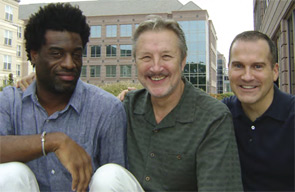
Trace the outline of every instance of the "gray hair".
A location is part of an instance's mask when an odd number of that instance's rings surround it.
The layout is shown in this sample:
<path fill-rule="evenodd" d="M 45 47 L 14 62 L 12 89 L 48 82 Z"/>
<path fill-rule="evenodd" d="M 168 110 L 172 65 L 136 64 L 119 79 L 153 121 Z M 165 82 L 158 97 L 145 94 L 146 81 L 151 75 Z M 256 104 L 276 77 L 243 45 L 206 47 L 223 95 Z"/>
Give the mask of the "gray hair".
<path fill-rule="evenodd" d="M 133 36 L 133 56 L 135 59 L 136 55 L 136 44 L 138 39 L 141 34 L 147 31 L 155 31 L 170 30 L 174 32 L 177 36 L 179 40 L 179 48 L 181 52 L 181 62 L 187 55 L 187 47 L 184 33 L 180 26 L 175 20 L 169 19 L 163 19 L 162 17 L 158 16 L 149 16 L 144 22 L 140 23 L 135 32 Z"/>

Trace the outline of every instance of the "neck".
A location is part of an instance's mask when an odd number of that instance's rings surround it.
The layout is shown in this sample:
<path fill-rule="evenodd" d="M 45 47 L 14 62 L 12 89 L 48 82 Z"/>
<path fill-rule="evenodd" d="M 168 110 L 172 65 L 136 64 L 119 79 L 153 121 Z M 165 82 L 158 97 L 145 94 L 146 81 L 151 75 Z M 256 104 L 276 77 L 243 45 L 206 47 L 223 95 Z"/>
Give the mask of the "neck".
<path fill-rule="evenodd" d="M 177 89 L 172 92 L 174 93 L 165 97 L 158 98 L 154 97 L 151 97 L 151 100 L 154 112 L 155 118 L 157 123 L 160 123 L 176 106 L 179 102 L 184 90 L 184 83 L 185 82 L 181 81 L 180 85 Z"/>
<path fill-rule="evenodd" d="M 37 86 L 36 95 L 37 93 L 38 100 L 39 102 L 46 111 L 47 112 L 49 116 L 58 111 L 60 111 L 64 109 L 68 103 L 70 99 L 72 94 L 70 93 L 54 93 Z"/>
<path fill-rule="evenodd" d="M 253 104 L 241 103 L 243 110 L 250 120 L 253 122 L 258 118 L 265 113 L 265 112 L 270 106 L 273 100 L 274 96 L 274 89 L 271 89 L 269 94 L 265 96 L 262 100 L 257 102 Z"/>

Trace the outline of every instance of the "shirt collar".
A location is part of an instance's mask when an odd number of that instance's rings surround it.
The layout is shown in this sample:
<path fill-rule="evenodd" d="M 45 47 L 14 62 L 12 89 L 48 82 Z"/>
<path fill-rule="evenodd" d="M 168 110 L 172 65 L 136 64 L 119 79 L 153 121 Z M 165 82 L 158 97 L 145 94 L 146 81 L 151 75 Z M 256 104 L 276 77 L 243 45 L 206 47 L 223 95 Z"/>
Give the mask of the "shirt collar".
<path fill-rule="evenodd" d="M 190 95 L 193 95 L 194 87 L 191 83 L 187 81 L 187 79 L 183 77 L 182 79 L 183 79 L 185 85 L 183 93 L 181 98 L 179 102 L 176 106 L 172 111 L 176 111 L 175 114 L 176 114 L 175 119 L 176 121 L 185 123 L 186 122 L 192 122 L 194 118 L 194 111 L 196 100 L 197 98 Z M 134 109 L 134 113 L 139 114 L 148 114 L 152 113 L 153 114 L 152 104 L 151 103 L 150 94 L 145 89 L 145 94 L 143 94 L 141 98 L 137 98 L 142 102 L 136 102 L 135 108 Z"/>
<path fill-rule="evenodd" d="M 277 86 L 278 85 L 274 85 L 274 97 L 272 103 L 265 113 L 264 112 L 263 116 L 269 116 L 275 119 L 283 121 L 289 116 L 289 112 L 286 108 L 286 106 L 289 106 L 291 102 L 291 96 L 281 91 Z"/>
<path fill-rule="evenodd" d="M 260 118 L 264 116 L 268 116 L 278 120 L 284 121 L 283 120 L 288 117 L 288 110 L 285 109 L 285 106 L 289 106 L 291 102 L 291 97 L 287 97 L 289 96 L 285 93 L 279 90 L 279 89 L 274 83 L 274 97 L 272 102 L 270 106 L 264 113 Z M 234 104 L 232 113 L 233 117 L 237 117 L 240 116 L 245 115 L 241 105 L 241 103 L 235 95 L 232 99 Z"/>
<path fill-rule="evenodd" d="M 68 109 L 70 105 L 78 114 L 80 114 L 82 105 L 82 100 L 84 99 L 81 99 L 83 95 L 83 93 L 86 88 L 83 82 L 79 79 L 77 82 L 77 83 L 76 87 L 68 104 L 63 111 Z M 30 97 L 35 103 L 39 103 L 36 94 L 36 81 L 35 79 L 23 93 L 22 100 L 26 99 L 24 98 Z"/>

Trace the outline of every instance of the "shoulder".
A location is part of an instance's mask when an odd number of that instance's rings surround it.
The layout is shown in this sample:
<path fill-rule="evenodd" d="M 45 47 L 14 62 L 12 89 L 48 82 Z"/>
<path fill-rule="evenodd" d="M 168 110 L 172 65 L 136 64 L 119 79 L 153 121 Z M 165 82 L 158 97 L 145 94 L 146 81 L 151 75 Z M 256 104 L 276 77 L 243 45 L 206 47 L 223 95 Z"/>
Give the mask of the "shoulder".
<path fill-rule="evenodd" d="M 23 93 L 21 89 L 11 86 L 8 86 L 4 88 L 3 91 L 0 91 L 0 99 L 2 103 L 4 101 L 2 100 L 8 101 L 12 101 L 16 99 L 20 99 L 21 100 Z"/>
<path fill-rule="evenodd" d="M 235 106 L 238 102 L 238 98 L 235 96 L 229 96 L 231 97 L 227 97 L 221 100 L 225 105 L 228 105 L 226 106 L 230 109 L 234 107 L 234 104 Z"/>
<path fill-rule="evenodd" d="M 225 104 L 215 98 L 214 98 L 208 94 L 197 88 L 194 88 L 193 95 L 195 96 L 196 100 L 195 99 L 196 107 L 196 108 L 200 108 L 200 109 L 209 114 L 218 114 L 229 113 L 229 111 Z M 190 92 L 189 94 L 191 94 Z"/>
<path fill-rule="evenodd" d="M 80 89 L 78 92 L 79 98 L 82 99 L 83 103 L 91 106 L 92 107 L 96 106 L 112 108 L 115 106 L 119 106 L 119 108 L 122 104 L 120 100 L 116 97 L 110 93 L 102 89 L 97 86 L 82 82 L 82 86 L 79 86 L 79 90 Z"/>

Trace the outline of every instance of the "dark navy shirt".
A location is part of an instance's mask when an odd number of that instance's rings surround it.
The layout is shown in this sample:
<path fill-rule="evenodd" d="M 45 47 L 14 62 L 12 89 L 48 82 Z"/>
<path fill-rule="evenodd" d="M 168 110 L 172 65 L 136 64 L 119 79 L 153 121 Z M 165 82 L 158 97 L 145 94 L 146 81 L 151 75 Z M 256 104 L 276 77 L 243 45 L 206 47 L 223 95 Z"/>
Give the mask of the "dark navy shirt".
<path fill-rule="evenodd" d="M 274 85 L 274 98 L 272 103 L 265 113 L 253 122 L 246 116 L 236 95 L 225 99 L 223 101 L 229 108 L 233 116 L 234 125 L 240 157 L 243 185 L 245 191 L 294 191 L 294 131 L 295 127 L 294 125 L 295 117 L 294 113 L 295 97 L 294 95 L 289 95 L 281 91 Z"/>
<path fill-rule="evenodd" d="M 116 163 L 126 167 L 126 115 L 122 103 L 115 97 L 109 93 L 93 85 L 87 84 L 79 80 L 75 90 L 68 104 L 64 109 L 49 116 L 45 110 L 38 101 L 35 92 L 37 83 L 33 83 L 23 92 L 13 87 L 7 87 L 0 94 L 0 135 L 27 135 L 40 134 L 44 131 L 48 132 L 62 132 L 66 134 L 77 143 L 84 148 L 91 157 L 94 172 L 99 167 L 107 163 Z M 70 174 L 60 162 L 54 152 L 46 155 L 48 156 L 43 156 L 27 163 L 36 176 L 41 191 L 71 191 L 71 187 L 72 179 Z"/>

